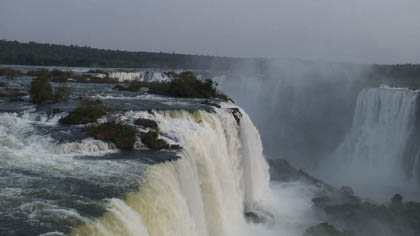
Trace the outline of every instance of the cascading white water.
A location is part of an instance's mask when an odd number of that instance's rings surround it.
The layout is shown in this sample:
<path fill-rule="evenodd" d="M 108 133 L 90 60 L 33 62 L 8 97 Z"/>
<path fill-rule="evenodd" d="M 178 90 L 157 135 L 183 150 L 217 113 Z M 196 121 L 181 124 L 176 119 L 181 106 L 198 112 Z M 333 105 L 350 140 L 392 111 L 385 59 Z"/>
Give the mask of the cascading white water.
<path fill-rule="evenodd" d="M 56 181 L 54 190 L 61 194 L 68 194 L 61 191 L 64 182 L 68 187 L 63 190 L 79 189 L 76 195 L 63 195 L 69 203 L 93 205 L 106 203 L 107 212 L 99 218 L 86 216 L 76 208 L 60 205 L 62 198 L 54 198 L 28 199 L 18 204 L 17 213 L 30 215 L 29 221 L 35 224 L 42 224 L 45 219 L 58 219 L 70 226 L 84 222 L 73 230 L 69 235 L 146 235 L 150 236 L 195 235 L 213 236 L 254 235 L 274 236 L 282 232 L 286 235 L 300 236 L 307 227 L 315 223 L 310 211 L 312 194 L 310 188 L 298 184 L 269 186 L 268 166 L 262 154 L 262 147 L 259 134 L 246 113 L 241 109 L 230 104 L 222 104 L 222 108 L 212 112 L 200 111 L 190 112 L 179 110 L 147 112 L 125 112 L 119 118 L 124 122 L 131 123 L 139 117 L 153 119 L 159 123 L 161 137 L 170 143 L 179 144 L 184 148 L 178 153 L 179 159 L 149 166 L 132 158 L 111 159 L 101 157 L 107 153 L 112 153 L 122 157 L 124 152 L 119 153 L 112 144 L 89 138 L 76 142 L 59 143 L 48 133 L 38 132 L 38 127 L 51 129 L 56 125 L 57 117 L 38 114 L 30 110 L 20 113 L 0 113 L 0 163 L 3 169 L 14 170 L 21 170 L 29 176 L 18 174 L 15 183 L 0 191 L 0 197 L 7 199 L 19 199 L 20 194 L 35 192 L 47 182 Z M 120 199 L 115 198 L 100 200 L 93 198 L 77 198 L 85 194 L 97 194 L 101 197 L 107 189 L 118 190 L 122 194 L 126 191 L 134 191 L 129 187 L 141 180 L 138 191 L 130 192 Z M 269 224 L 255 224 L 246 220 L 245 212 L 251 212 L 268 220 Z M 239 126 L 230 112 L 231 108 L 240 109 L 242 116 Z M 63 230 L 52 226 L 49 233 L 43 235 L 61 235 Z M 100 190 L 96 193 L 90 192 L 91 186 L 97 186 Z M 101 156 L 97 159 L 83 158 L 85 156 Z M 48 193 L 52 185 L 48 185 L 43 192 Z M 11 176 L 16 177 L 16 172 L 6 172 Z M 32 173 L 45 177 L 33 178 Z"/>
<path fill-rule="evenodd" d="M 169 76 L 163 73 L 159 72 L 110 72 L 109 75 L 110 78 L 116 79 L 121 82 L 135 81 L 154 82 L 162 82 L 170 80 Z M 104 74 L 102 77 L 105 76 Z"/>
<path fill-rule="evenodd" d="M 406 182 L 405 175 L 403 171 L 404 153 L 409 138 L 414 128 L 416 105 L 416 101 L 418 92 L 407 89 L 379 88 L 371 88 L 362 90 L 357 99 L 357 103 L 353 119 L 352 127 L 345 139 L 326 162 L 322 165 L 330 168 L 324 171 L 338 179 L 352 180 L 351 183 L 344 181 L 339 184 L 356 184 L 357 182 L 375 186 L 379 184 L 392 185 Z"/>
<path fill-rule="evenodd" d="M 138 192 L 130 193 L 126 196 L 124 209 L 137 212 L 138 216 L 135 224 L 124 223 L 118 225 L 128 213 L 121 213 L 115 209 L 115 204 L 111 203 L 110 210 L 99 222 L 87 223 L 73 232 L 74 235 L 146 235 L 155 236 L 218 235 L 238 235 L 246 233 L 246 223 L 244 215 L 244 207 L 252 210 L 257 202 L 269 191 L 268 186 L 269 177 L 267 164 L 262 154 L 262 148 L 258 133 L 245 112 L 241 122 L 240 129 L 231 114 L 226 111 L 218 111 L 214 113 L 199 111 L 191 113 L 184 111 L 161 111 L 152 115 L 146 112 L 128 112 L 125 117 L 131 119 L 142 117 L 152 118 L 158 122 L 161 131 L 168 137 L 177 140 L 183 147 L 180 160 L 154 165 L 148 168 L 145 181 L 141 185 Z M 147 229 L 148 235 L 143 229 Z"/>

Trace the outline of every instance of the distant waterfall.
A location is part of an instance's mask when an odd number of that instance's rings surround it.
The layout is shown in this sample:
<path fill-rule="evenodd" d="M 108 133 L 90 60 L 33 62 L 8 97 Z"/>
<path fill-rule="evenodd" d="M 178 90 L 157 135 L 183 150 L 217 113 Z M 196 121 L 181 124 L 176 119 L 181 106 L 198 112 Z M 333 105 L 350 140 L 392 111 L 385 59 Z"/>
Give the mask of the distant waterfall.
<path fill-rule="evenodd" d="M 258 202 L 269 189 L 269 179 L 268 166 L 262 154 L 262 146 L 258 132 L 245 112 L 241 110 L 243 116 L 240 122 L 240 128 L 230 113 L 219 109 L 214 113 L 198 111 L 192 113 L 185 111 L 162 111 L 151 114 L 144 112 L 133 112 L 125 115 L 132 118 L 143 117 L 152 118 L 157 121 L 162 132 L 169 137 L 175 137 L 184 148 L 179 154 L 180 160 L 150 166 L 147 171 L 145 180 L 140 186 L 138 191 L 127 194 L 124 201 L 114 199 L 109 202 L 109 211 L 100 219 L 96 221 L 88 221 L 82 226 L 74 230 L 73 235 L 127 235 L 140 236 L 144 235 L 157 236 L 186 236 L 190 235 L 205 236 L 241 235 L 247 232 L 244 211 L 258 211 Z"/>
<path fill-rule="evenodd" d="M 407 89 L 379 88 L 368 88 L 361 91 L 357 99 L 357 103 L 353 119 L 352 127 L 342 143 L 341 143 L 328 161 L 322 164 L 327 167 L 333 166 L 338 168 L 330 168 L 330 172 L 334 171 L 339 175 L 351 175 L 351 178 L 356 179 L 364 178 L 367 182 L 371 181 L 380 184 L 395 184 L 390 182 L 398 182 L 405 183 L 404 179 L 411 175 L 405 169 L 406 160 L 416 158 L 408 156 L 406 151 L 416 125 L 416 111 L 418 92 Z"/>

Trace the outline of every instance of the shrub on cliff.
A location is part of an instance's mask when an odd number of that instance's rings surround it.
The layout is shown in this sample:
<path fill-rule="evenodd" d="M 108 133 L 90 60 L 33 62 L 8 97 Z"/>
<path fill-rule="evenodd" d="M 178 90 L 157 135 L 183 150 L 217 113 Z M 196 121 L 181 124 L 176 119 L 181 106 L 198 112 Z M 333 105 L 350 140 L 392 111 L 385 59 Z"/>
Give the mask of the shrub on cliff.
<path fill-rule="evenodd" d="M 60 118 L 60 123 L 69 125 L 78 124 L 84 124 L 96 122 L 96 121 L 107 113 L 107 109 L 100 100 L 83 99 L 81 102 L 81 105 L 71 112 L 65 117 L 61 119 Z"/>
<path fill-rule="evenodd" d="M 136 140 L 136 130 L 134 127 L 113 121 L 108 122 L 97 125 L 93 125 L 85 127 L 85 131 L 86 131 L 88 135 L 92 136 L 97 139 L 114 143 L 118 148 L 123 149 L 132 149 L 134 144 Z"/>

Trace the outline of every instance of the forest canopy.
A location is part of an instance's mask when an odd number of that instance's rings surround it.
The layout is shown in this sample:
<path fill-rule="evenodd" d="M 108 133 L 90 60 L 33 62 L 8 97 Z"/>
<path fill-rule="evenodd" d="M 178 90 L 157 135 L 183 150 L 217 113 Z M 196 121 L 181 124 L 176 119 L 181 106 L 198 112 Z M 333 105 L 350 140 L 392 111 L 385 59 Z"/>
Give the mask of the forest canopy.
<path fill-rule="evenodd" d="M 73 45 L 68 46 L 64 45 L 47 44 L 31 42 L 27 43 L 22 43 L 15 41 L 0 40 L 0 64 L 16 65 L 59 66 L 98 67 L 131 68 L 157 68 L 176 69 L 180 68 L 201 70 L 206 69 L 226 70 L 235 63 L 239 63 L 242 59 L 237 58 L 191 55 L 170 53 L 136 52 L 113 50 L 98 49 L 89 47 L 84 47 Z"/>

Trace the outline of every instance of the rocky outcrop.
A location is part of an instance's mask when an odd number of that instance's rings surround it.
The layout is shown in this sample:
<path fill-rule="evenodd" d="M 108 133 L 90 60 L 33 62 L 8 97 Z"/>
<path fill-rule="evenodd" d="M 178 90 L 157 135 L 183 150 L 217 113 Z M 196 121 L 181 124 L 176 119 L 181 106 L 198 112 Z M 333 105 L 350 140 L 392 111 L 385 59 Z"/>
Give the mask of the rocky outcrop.
<path fill-rule="evenodd" d="M 83 99 L 80 106 L 74 110 L 70 112 L 67 116 L 61 119 L 60 118 L 60 123 L 68 125 L 83 124 L 91 123 L 95 122 L 100 118 L 107 114 L 107 108 L 103 105 L 102 101 L 98 100 Z"/>
<path fill-rule="evenodd" d="M 115 144 L 117 148 L 124 149 L 132 149 L 136 140 L 136 130 L 134 127 L 120 123 L 112 121 L 111 122 L 101 123 L 103 124 L 89 126 L 85 127 L 85 131 L 86 131 L 88 135 L 92 136 L 97 139 L 111 142 Z"/>
<path fill-rule="evenodd" d="M 238 125 L 240 124 L 240 121 L 242 117 L 242 113 L 241 113 L 240 109 L 235 107 L 236 108 L 229 108 L 229 112 L 232 114 Z"/>
<path fill-rule="evenodd" d="M 333 192 L 337 190 L 334 187 L 322 181 L 311 176 L 302 170 L 299 170 L 291 166 L 286 160 L 282 159 L 268 159 L 270 167 L 270 176 L 272 180 L 283 182 L 287 182 L 300 181 L 308 184 L 313 185 L 328 192 Z"/>
<path fill-rule="evenodd" d="M 161 139 L 158 138 L 158 133 L 155 131 L 150 130 L 150 131 L 146 133 L 142 132 L 141 135 L 141 139 L 143 144 L 145 144 L 148 148 L 156 150 L 167 149 L 171 148 L 170 147 L 169 144 L 165 141 Z"/>
<path fill-rule="evenodd" d="M 206 100 L 201 103 L 202 104 L 212 106 L 217 108 L 221 108 L 221 106 L 219 104 L 212 102 L 208 100 Z"/>
<path fill-rule="evenodd" d="M 148 119 L 143 118 L 139 118 L 134 121 L 134 124 L 145 127 L 145 128 L 149 128 L 153 129 L 158 130 L 158 125 L 156 121 Z"/>
<path fill-rule="evenodd" d="M 312 200 L 314 209 L 320 214 L 327 223 L 323 223 L 312 227 L 306 230 L 304 236 L 360 236 L 383 235 L 413 236 L 420 235 L 420 225 L 418 224 L 420 217 L 420 203 L 414 202 L 404 202 L 403 197 L 399 194 L 395 194 L 388 204 L 378 204 L 356 196 L 352 188 L 347 185 L 337 189 L 305 173 L 304 171 L 293 168 L 287 161 L 279 159 L 274 161 L 269 159 L 271 179 L 276 181 L 285 182 L 290 182 L 299 181 L 313 186 L 318 188 L 316 195 Z M 340 226 L 344 231 L 337 230 L 334 226 Z"/>

